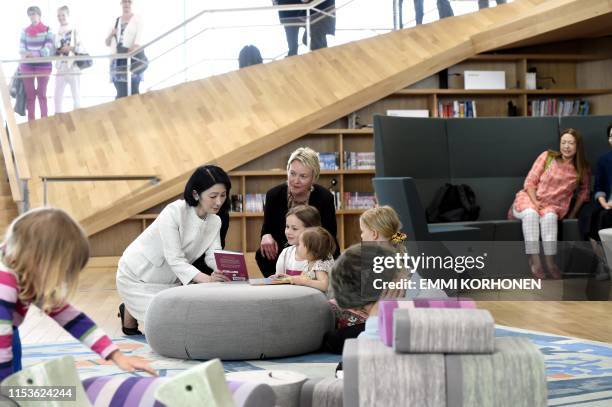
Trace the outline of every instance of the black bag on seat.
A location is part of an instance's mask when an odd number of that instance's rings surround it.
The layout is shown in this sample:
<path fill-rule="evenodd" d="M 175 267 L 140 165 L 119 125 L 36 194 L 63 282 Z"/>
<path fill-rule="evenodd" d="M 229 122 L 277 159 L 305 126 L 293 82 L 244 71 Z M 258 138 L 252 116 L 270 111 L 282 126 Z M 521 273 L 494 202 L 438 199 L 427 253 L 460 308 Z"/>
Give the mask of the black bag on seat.
<path fill-rule="evenodd" d="M 474 192 L 471 187 L 465 184 L 455 185 L 447 183 L 438 190 L 431 203 L 426 210 L 428 223 L 450 222 L 473 221 L 477 219 L 481 208 L 476 203 L 476 198 Z"/>

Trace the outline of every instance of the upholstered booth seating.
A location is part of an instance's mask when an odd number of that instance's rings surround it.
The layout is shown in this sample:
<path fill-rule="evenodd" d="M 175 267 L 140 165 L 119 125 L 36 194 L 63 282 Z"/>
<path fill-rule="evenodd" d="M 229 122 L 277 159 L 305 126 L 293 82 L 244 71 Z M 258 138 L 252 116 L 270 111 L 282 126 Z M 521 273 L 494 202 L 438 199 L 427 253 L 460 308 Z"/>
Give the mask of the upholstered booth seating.
<path fill-rule="evenodd" d="M 333 327 L 333 315 L 325 295 L 319 291 L 308 287 L 287 285 L 275 286 L 252 286 L 240 283 L 211 283 L 176 287 L 160 292 L 151 303 L 144 322 L 147 340 L 152 349 L 164 356 L 186 359 L 204 359 L 219 358 L 223 360 L 243 360 L 290 356 L 316 351 L 320 347 L 324 334 Z"/>
<path fill-rule="evenodd" d="M 558 149 L 560 129 L 573 127 L 583 135 L 587 159 L 593 167 L 599 156 L 610 149 L 605 136 L 606 128 L 612 121 L 612 116 L 582 116 L 568 117 L 444 119 L 403 118 L 383 116 L 375 116 L 374 122 L 376 165 L 376 177 L 412 177 L 423 208 L 429 205 L 438 189 L 446 183 L 470 185 L 481 208 L 478 221 L 436 225 L 436 227 L 465 226 L 480 228 L 480 240 L 497 241 L 522 240 L 521 223 L 507 220 L 507 214 L 516 193 L 522 188 L 525 177 L 537 156 L 546 149 Z M 573 219 L 565 219 L 560 230 L 560 239 L 571 241 L 580 240 L 577 221 Z M 379 193 L 379 198 L 383 203 L 390 198 Z"/>

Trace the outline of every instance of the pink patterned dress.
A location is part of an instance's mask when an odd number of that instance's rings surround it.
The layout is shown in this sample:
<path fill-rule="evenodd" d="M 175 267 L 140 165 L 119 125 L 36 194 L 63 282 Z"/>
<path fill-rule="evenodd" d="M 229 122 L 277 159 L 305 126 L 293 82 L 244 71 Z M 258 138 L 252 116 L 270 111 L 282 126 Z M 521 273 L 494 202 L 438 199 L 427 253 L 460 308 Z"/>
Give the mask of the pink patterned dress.
<path fill-rule="evenodd" d="M 574 192 L 579 188 L 577 198 L 586 202 L 589 196 L 590 172 L 584 173 L 579 186 L 576 171 L 573 163 L 555 159 L 550 164 L 545 170 L 548 153 L 547 150 L 538 156 L 527 176 L 524 183 L 524 188 L 518 192 L 508 215 L 509 219 L 513 219 L 512 208 L 519 212 L 529 208 L 538 211 L 540 216 L 550 212 L 555 213 L 560 220 L 567 215 Z M 536 188 L 536 198 L 545 206 L 540 210 L 537 209 L 527 194 L 527 188 Z"/>

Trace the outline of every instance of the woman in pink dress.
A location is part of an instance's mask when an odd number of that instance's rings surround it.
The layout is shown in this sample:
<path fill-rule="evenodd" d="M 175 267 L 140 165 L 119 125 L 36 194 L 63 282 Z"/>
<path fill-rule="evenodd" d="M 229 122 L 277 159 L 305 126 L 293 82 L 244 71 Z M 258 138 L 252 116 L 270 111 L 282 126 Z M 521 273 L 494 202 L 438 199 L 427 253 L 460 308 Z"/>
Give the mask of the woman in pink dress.
<path fill-rule="evenodd" d="M 573 129 L 566 129 L 561 132 L 560 143 L 560 151 L 545 151 L 538 156 L 527 176 L 522 190 L 518 192 L 509 213 L 509 217 L 521 220 L 526 249 L 532 274 L 537 278 L 542 279 L 546 277 L 543 265 L 539 256 L 539 242 L 540 234 L 543 242 L 546 266 L 552 278 L 561 278 L 561 272 L 553 260 L 557 250 L 557 221 L 566 217 L 575 218 L 581 206 L 589 197 L 590 173 L 589 166 L 585 156 L 582 139 L 579 133 Z M 571 198 L 577 193 L 574 206 L 570 209 Z"/>

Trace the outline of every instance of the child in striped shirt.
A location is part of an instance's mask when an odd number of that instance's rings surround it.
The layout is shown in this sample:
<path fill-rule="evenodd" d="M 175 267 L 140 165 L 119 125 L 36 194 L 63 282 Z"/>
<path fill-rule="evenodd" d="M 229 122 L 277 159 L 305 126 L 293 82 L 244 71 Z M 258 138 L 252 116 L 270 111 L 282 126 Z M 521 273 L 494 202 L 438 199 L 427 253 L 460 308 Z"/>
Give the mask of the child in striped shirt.
<path fill-rule="evenodd" d="M 93 321 L 80 311 L 68 304 L 67 299 L 75 292 L 78 282 L 78 274 L 85 266 L 89 258 L 89 245 L 85 234 L 75 221 L 61 209 L 42 208 L 25 213 L 13 221 L 8 230 L 0 251 L 0 381 L 15 372 L 21 370 L 21 346 L 17 328 L 23 321 L 31 304 L 35 305 L 52 318 L 73 336 L 105 359 L 111 360 L 120 368 L 127 371 L 139 369 L 156 374 L 147 362 L 124 355 L 102 330 L 97 327 Z"/>

